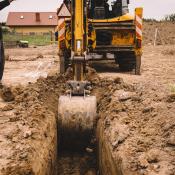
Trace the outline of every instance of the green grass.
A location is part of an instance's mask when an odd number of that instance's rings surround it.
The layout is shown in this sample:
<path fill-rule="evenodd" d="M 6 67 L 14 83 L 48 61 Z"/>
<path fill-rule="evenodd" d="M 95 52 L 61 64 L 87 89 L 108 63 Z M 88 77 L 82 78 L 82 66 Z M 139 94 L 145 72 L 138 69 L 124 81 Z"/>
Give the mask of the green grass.
<path fill-rule="evenodd" d="M 25 35 L 13 34 L 5 33 L 3 36 L 4 43 L 5 42 L 15 41 L 24 40 L 29 42 L 29 45 L 33 45 L 38 46 L 47 45 L 51 43 L 51 36 L 49 35 Z"/>
<path fill-rule="evenodd" d="M 170 84 L 170 89 L 171 93 L 175 93 L 175 84 Z"/>

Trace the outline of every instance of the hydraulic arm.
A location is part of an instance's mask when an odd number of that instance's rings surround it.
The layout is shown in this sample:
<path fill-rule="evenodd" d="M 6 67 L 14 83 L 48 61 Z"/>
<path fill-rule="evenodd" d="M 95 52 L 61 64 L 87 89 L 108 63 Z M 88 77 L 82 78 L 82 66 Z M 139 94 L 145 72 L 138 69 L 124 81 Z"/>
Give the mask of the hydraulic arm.
<path fill-rule="evenodd" d="M 86 62 L 90 60 L 108 60 L 108 56 L 113 55 L 114 62 L 119 65 L 120 70 L 125 71 L 131 71 L 135 69 L 135 74 L 140 74 L 142 50 L 142 20 L 143 8 L 136 8 L 134 16 L 129 15 L 129 7 L 128 9 L 129 0 L 116 0 L 112 1 L 102 0 L 64 0 L 65 3 L 70 12 L 70 16 L 66 19 L 60 19 L 60 38 L 59 42 L 60 48 L 60 72 L 64 74 L 68 67 L 71 67 L 73 71 L 73 78 L 68 83 L 69 90 L 67 96 L 61 96 L 59 100 L 59 119 L 61 126 L 61 132 L 63 135 L 63 142 L 67 142 L 65 135 L 73 137 L 68 137 L 69 140 L 81 140 L 81 138 L 87 139 L 92 131 L 95 123 L 96 113 L 96 97 L 90 95 L 90 84 L 86 79 L 85 73 L 86 71 Z M 63 29 L 62 21 L 64 21 L 64 27 Z"/>
<path fill-rule="evenodd" d="M 72 0 L 71 3 L 71 63 L 73 70 L 73 80 L 69 81 L 68 84 L 69 86 L 68 95 L 61 96 L 59 99 L 59 104 L 58 109 L 59 113 L 58 116 L 59 126 L 60 132 L 61 144 L 68 147 L 71 145 L 71 147 L 78 148 L 81 146 L 85 147 L 88 143 L 90 141 L 93 130 L 95 124 L 96 116 L 96 96 L 90 96 L 89 86 L 90 87 L 89 81 L 85 81 L 86 58 L 87 44 L 87 27 L 88 29 L 87 17 L 86 0 Z"/>
<path fill-rule="evenodd" d="M 71 88 L 71 94 L 74 95 L 80 95 L 80 96 L 85 94 L 87 85 L 88 85 L 88 82 L 84 81 L 85 68 L 86 64 L 86 51 L 87 35 L 86 31 L 87 25 L 87 15 L 86 4 L 86 0 L 72 0 L 71 5 L 72 6 L 71 11 L 72 16 L 71 17 L 71 23 L 72 43 L 72 48 L 71 57 L 72 61 L 73 73 L 74 80 L 69 82 L 69 84 Z"/>

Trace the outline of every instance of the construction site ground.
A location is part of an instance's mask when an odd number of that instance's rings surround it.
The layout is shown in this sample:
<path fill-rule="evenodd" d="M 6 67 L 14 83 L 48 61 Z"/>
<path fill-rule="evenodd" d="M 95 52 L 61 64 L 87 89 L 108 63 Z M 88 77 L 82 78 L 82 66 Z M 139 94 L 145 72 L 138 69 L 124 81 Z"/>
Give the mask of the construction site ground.
<path fill-rule="evenodd" d="M 87 147 L 85 153 L 75 155 L 70 158 L 65 154 L 59 152 L 59 145 L 57 145 L 57 129 L 56 120 L 58 105 L 58 99 L 61 94 L 64 94 L 66 81 L 70 78 L 69 72 L 63 76 L 58 74 L 59 68 L 59 58 L 57 55 L 57 45 L 23 49 L 19 48 L 6 50 L 6 63 L 3 84 L 6 86 L 1 90 L 0 107 L 0 175 L 31 175 L 33 174 L 42 175 L 46 174 L 51 175 L 56 172 L 61 175 L 78 174 L 94 175 L 101 171 L 105 175 L 117 174 L 115 175 L 175 175 L 175 169 L 175 68 L 175 45 L 171 44 L 154 46 L 147 42 L 144 47 L 142 67 L 142 76 L 136 76 L 133 72 L 121 73 L 115 64 L 99 63 L 93 63 L 93 68 L 96 68 L 97 72 L 92 69 L 88 69 L 87 79 L 92 82 L 93 88 L 92 93 L 97 96 L 98 104 L 98 115 L 99 117 L 97 131 L 97 147 Z"/>

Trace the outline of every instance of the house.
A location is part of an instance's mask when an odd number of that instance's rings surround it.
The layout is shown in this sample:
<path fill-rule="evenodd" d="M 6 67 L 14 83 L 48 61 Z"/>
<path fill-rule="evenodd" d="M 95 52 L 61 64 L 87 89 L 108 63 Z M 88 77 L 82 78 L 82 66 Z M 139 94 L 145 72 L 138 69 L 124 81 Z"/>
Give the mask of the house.
<path fill-rule="evenodd" d="M 12 29 L 10 30 L 17 32 L 15 33 L 30 34 L 40 34 L 54 32 L 56 27 L 57 27 L 58 21 L 57 13 L 55 12 L 10 12 L 8 15 L 7 21 L 6 25 Z"/>

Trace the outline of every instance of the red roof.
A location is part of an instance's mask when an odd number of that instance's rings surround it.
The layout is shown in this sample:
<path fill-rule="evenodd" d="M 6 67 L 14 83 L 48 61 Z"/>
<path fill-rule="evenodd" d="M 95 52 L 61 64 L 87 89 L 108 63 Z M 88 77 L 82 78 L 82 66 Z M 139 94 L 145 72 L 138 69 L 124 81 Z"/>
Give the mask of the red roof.
<path fill-rule="evenodd" d="M 10 12 L 8 15 L 7 22 L 7 26 L 57 26 L 58 22 L 57 18 L 57 13 L 55 12 Z"/>

